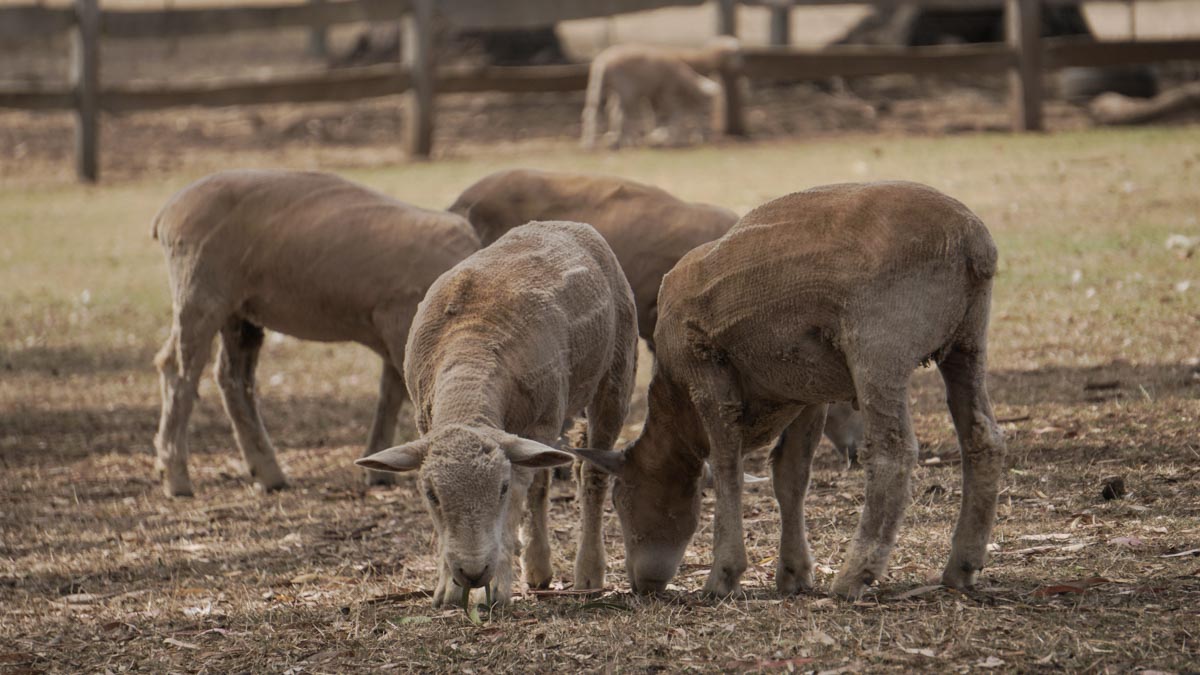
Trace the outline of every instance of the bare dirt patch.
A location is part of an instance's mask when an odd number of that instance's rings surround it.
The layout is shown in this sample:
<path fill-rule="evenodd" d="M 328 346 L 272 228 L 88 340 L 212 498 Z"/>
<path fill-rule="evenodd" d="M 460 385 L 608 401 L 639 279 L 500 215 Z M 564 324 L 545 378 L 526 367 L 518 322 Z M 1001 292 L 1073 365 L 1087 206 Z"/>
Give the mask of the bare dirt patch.
<path fill-rule="evenodd" d="M 158 387 L 150 360 L 164 337 L 169 314 L 162 256 L 146 233 L 153 211 L 194 173 L 173 171 L 96 189 L 51 180 L 0 188 L 0 405 L 0 672 L 465 670 L 515 672 L 579 670 L 817 670 L 1187 671 L 1196 668 L 1200 595 L 1200 443 L 1200 285 L 1196 254 L 1163 245 L 1171 234 L 1199 237 L 1200 129 L 1185 127 L 1077 132 L 1035 137 L 985 133 L 909 139 L 874 134 L 681 150 L 586 154 L 532 141 L 520 147 L 521 165 L 618 173 L 742 210 L 796 188 L 845 180 L 903 177 L 928 182 L 965 201 L 989 224 L 1001 252 L 991 331 L 991 393 L 1008 438 L 1008 467 L 991 562 L 972 594 L 927 587 L 944 562 L 959 493 L 958 453 L 936 372 L 918 371 L 911 386 L 921 455 L 910 511 L 886 580 L 861 603 L 847 604 L 824 595 L 858 517 L 863 474 L 842 470 L 828 451 L 819 456 L 807 511 L 818 568 L 818 592 L 786 600 L 773 595 L 778 518 L 768 485 L 750 488 L 745 513 L 750 561 L 746 598 L 715 603 L 698 597 L 710 559 L 711 530 L 703 525 L 672 591 L 657 599 L 629 594 L 615 518 L 608 522 L 609 590 L 597 597 L 529 594 L 477 626 L 460 611 L 433 612 L 426 596 L 435 580 L 431 530 L 410 477 L 391 488 L 363 489 L 353 465 L 370 423 L 378 364 L 365 349 L 269 337 L 259 373 L 264 418 L 296 488 L 262 496 L 247 483 L 211 380 L 203 384 L 190 436 L 196 499 L 166 500 L 154 480 L 150 447 L 158 416 Z M 426 164 L 353 170 L 353 178 L 420 205 L 441 206 L 485 172 L 514 162 L 486 154 Z M 569 485 L 557 486 L 552 511 L 556 583 L 568 589 L 576 519 Z M 1106 501 L 1102 485 L 1115 475 L 1124 481 L 1125 496 Z M 765 475 L 760 453 L 749 469 Z"/>

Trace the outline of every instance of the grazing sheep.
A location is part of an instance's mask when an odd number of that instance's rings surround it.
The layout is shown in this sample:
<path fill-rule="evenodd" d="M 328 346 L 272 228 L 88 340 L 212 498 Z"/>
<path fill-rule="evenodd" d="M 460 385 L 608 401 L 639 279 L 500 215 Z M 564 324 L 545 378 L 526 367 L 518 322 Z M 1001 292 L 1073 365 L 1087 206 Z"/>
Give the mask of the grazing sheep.
<path fill-rule="evenodd" d="M 513 228 L 533 220 L 563 220 L 589 223 L 594 226 L 612 248 L 632 288 L 637 309 L 638 331 L 653 352 L 658 296 L 663 277 L 689 250 L 723 236 L 737 221 L 737 214 L 723 207 L 681 200 L 661 189 L 619 177 L 590 174 L 552 172 L 528 169 L 507 169 L 489 175 L 466 188 L 448 210 L 469 219 L 485 247 Z M 853 465 L 862 436 L 861 416 L 847 403 L 831 404 L 825 433 L 843 458 Z"/>
<path fill-rule="evenodd" d="M 771 454 L 773 483 L 783 522 L 775 582 L 780 593 L 789 594 L 813 587 L 812 558 L 806 539 L 803 508 L 812 458 L 829 401 L 857 400 L 865 421 L 865 443 L 859 454 L 866 471 L 866 495 L 859 525 L 832 591 L 852 599 L 883 574 L 910 496 L 910 476 L 918 454 L 909 416 L 907 386 L 912 370 L 927 361 L 939 364 L 963 455 L 963 499 L 942 583 L 957 589 L 969 587 L 984 564 L 996 506 L 1005 447 L 985 389 L 986 334 L 997 251 L 985 226 L 967 207 L 929 187 L 907 182 L 825 186 L 783 197 L 751 211 L 723 238 L 692 251 L 665 277 L 660 295 L 656 369 L 649 391 L 649 415 L 641 436 L 624 451 L 580 450 L 579 455 L 616 475 L 612 498 L 624 532 L 628 574 L 635 591 L 658 591 L 674 574 L 699 520 L 699 484 L 706 455 L 715 473 L 714 561 L 704 591 L 717 597 L 736 593 L 746 564 L 741 515 L 742 451 L 760 446 L 790 425 L 786 441 Z"/>
<path fill-rule="evenodd" d="M 670 144 L 679 142 L 684 114 L 694 110 L 711 111 L 722 92 L 721 85 L 704 75 L 738 67 L 740 59 L 740 46 L 736 38 L 720 36 L 699 50 L 628 44 L 611 46 L 599 53 L 591 64 L 582 121 L 581 146 L 590 149 L 596 145 L 597 121 L 601 107 L 607 102 L 610 146 L 628 145 L 632 137 L 629 118 L 644 110 L 649 114 L 652 127 L 651 140 Z M 665 122 L 665 127 L 658 127 L 660 119 Z"/>
<path fill-rule="evenodd" d="M 465 220 L 455 215 L 412 207 L 330 174 L 278 171 L 224 171 L 205 177 L 177 193 L 155 217 L 152 234 L 163 245 L 174 305 L 172 332 L 155 360 L 161 377 L 163 408 L 156 440 L 156 465 L 169 497 L 193 494 L 188 474 L 186 428 L 202 372 L 209 359 L 214 335 L 221 336 L 216 374 L 224 404 L 251 475 L 267 490 L 283 488 L 287 483 L 258 413 L 254 374 L 265 328 L 310 340 L 359 342 L 384 358 L 379 399 L 366 447 L 368 455 L 391 445 L 398 411 L 405 397 L 401 373 L 404 343 L 417 304 L 436 277 L 479 248 L 478 238 Z M 379 482 L 391 476 L 374 473 L 367 481 Z"/>
<path fill-rule="evenodd" d="M 416 409 L 420 439 L 358 460 L 360 466 L 387 471 L 421 470 L 419 482 L 438 535 L 439 574 L 434 606 L 455 602 L 465 588 L 480 588 L 494 579 L 499 603 L 511 598 L 512 556 L 518 549 L 516 530 L 526 506 L 530 514 L 522 559 L 525 581 L 532 587 L 547 587 L 552 575 L 546 526 L 548 472 L 537 469 L 572 462 L 572 455 L 552 448 L 574 417 L 587 411 L 589 447 L 613 448 L 627 413 L 636 365 L 636 320 L 632 293 L 609 246 L 591 226 L 567 222 L 536 222 L 514 229 L 438 278 L 420 305 L 405 350 L 405 378 Z M 582 520 L 575 570 L 575 589 L 597 589 L 604 584 L 604 552 L 601 523 L 607 475 L 592 467 L 584 467 L 577 491 Z"/>

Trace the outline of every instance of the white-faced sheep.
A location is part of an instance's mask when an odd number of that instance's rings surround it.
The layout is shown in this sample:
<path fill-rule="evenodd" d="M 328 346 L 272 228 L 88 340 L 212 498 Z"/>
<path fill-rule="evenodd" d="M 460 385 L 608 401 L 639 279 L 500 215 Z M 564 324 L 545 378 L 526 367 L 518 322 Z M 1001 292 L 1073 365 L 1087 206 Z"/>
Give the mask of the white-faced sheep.
<path fill-rule="evenodd" d="M 438 278 L 420 305 L 405 351 L 405 378 L 416 409 L 420 439 L 359 460 L 360 466 L 387 471 L 420 471 L 419 483 L 438 536 L 439 576 L 434 605 L 456 602 L 464 588 L 481 588 L 493 581 L 500 604 L 511 599 L 512 557 L 518 547 L 517 527 L 526 508 L 530 511 L 522 556 L 524 579 L 532 587 L 546 587 L 552 578 L 546 526 L 548 472 L 540 468 L 572 462 L 572 455 L 552 448 L 569 422 L 586 410 L 589 447 L 613 448 L 627 411 L 635 373 L 637 332 L 632 293 L 610 248 L 594 228 L 576 222 L 534 222 L 512 230 Z M 574 581 L 575 589 L 599 589 L 604 583 L 604 554 L 601 523 L 607 476 L 593 467 L 585 467 L 577 490 L 582 518 Z"/>
<path fill-rule="evenodd" d="M 384 360 L 379 399 L 366 447 L 368 455 L 392 444 L 398 411 L 405 397 L 401 373 L 405 340 L 419 300 L 437 276 L 478 249 L 478 239 L 468 222 L 456 215 L 415 208 L 332 175 L 281 171 L 222 171 L 184 188 L 163 207 L 154 220 L 153 235 L 164 247 L 174 308 L 171 333 L 155 360 L 161 376 L 163 408 L 155 443 L 158 469 L 168 496 L 191 495 L 192 486 L 188 473 L 186 428 L 201 376 L 210 356 L 214 335 L 221 335 L 217 374 L 224 405 L 251 475 L 267 490 L 283 488 L 287 482 L 258 413 L 254 374 L 265 328 L 308 340 L 357 342 L 375 351 Z M 377 483 L 390 476 L 377 473 L 368 479 Z"/>
<path fill-rule="evenodd" d="M 704 76 L 738 67 L 740 58 L 740 46 L 736 38 L 721 36 L 702 48 L 693 49 L 631 44 L 614 45 L 600 52 L 591 63 L 582 121 L 581 146 L 592 149 L 597 142 L 599 110 L 607 103 L 609 146 L 628 145 L 632 139 L 631 118 L 640 113 L 649 114 L 652 141 L 671 144 L 681 141 L 685 115 L 700 111 L 710 116 L 722 92 L 721 84 Z"/>
<path fill-rule="evenodd" d="M 448 210 L 468 218 L 485 247 L 513 228 L 534 220 L 561 220 L 591 223 L 612 248 L 632 288 L 637 309 L 638 331 L 653 351 L 659 289 L 664 275 L 690 250 L 722 236 L 737 222 L 738 215 L 725 207 L 684 201 L 657 187 L 614 176 L 519 169 L 509 169 L 490 174 L 465 189 Z M 847 402 L 831 404 L 825 433 L 842 457 L 853 464 L 862 435 L 861 417 Z"/>
<path fill-rule="evenodd" d="M 714 559 L 704 590 L 715 597 L 736 593 L 747 563 L 741 522 L 742 451 L 760 446 L 790 424 L 792 432 L 772 454 L 773 485 L 783 521 L 776 575 L 777 590 L 786 595 L 813 587 L 812 558 L 806 538 L 803 508 L 812 458 L 828 401 L 858 400 L 865 420 L 865 443 L 859 454 L 866 471 L 866 494 L 860 521 L 832 590 L 843 597 L 856 597 L 883 575 L 910 497 L 910 478 L 918 453 L 909 415 L 907 386 L 912 370 L 926 362 L 937 363 L 946 385 L 948 404 L 962 450 L 963 498 L 942 583 L 959 590 L 970 586 L 985 563 L 1002 470 L 1004 444 L 985 389 L 987 327 L 997 252 L 986 227 L 966 206 L 929 187 L 909 182 L 832 185 L 778 198 L 750 212 L 724 238 L 690 252 L 665 278 L 660 295 L 656 371 L 649 390 L 649 417 L 640 437 L 622 452 L 581 449 L 580 455 L 616 475 L 612 498 L 623 529 L 629 579 L 637 591 L 659 591 L 673 576 L 699 521 L 699 481 L 706 456 L 715 473 Z"/>

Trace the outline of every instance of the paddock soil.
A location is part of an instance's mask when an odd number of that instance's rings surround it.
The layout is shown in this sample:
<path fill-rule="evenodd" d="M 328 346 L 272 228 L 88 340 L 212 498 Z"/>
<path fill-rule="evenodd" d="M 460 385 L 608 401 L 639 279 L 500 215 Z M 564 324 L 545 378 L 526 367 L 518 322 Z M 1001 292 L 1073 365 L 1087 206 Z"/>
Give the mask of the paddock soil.
<path fill-rule="evenodd" d="M 988 133 L 916 139 L 859 136 L 674 150 L 587 154 L 564 148 L 526 148 L 518 161 L 500 154 L 345 171 L 350 177 L 414 203 L 438 207 L 488 170 L 516 165 L 619 173 L 743 211 L 776 195 L 823 182 L 901 177 L 930 183 L 965 201 L 989 224 L 1001 252 L 992 319 L 989 387 L 1009 445 L 992 557 L 976 591 L 961 593 L 929 585 L 944 562 L 959 497 L 959 456 L 936 371 L 917 371 L 911 389 L 922 460 L 914 475 L 913 500 L 886 578 L 859 603 L 826 596 L 861 507 L 863 473 L 841 468 L 828 451 L 819 455 L 807 509 L 819 583 L 815 592 L 783 599 L 772 592 L 779 517 L 768 484 L 749 487 L 744 512 L 750 561 L 745 598 L 709 602 L 698 595 L 710 562 L 711 526 L 703 525 L 671 590 L 660 598 L 637 598 L 628 589 L 616 519 L 608 517 L 609 589 L 581 598 L 568 592 L 577 518 L 569 484 L 555 487 L 553 506 L 555 593 L 521 593 L 513 606 L 474 624 L 460 611 L 433 611 L 426 596 L 434 583 L 433 535 L 410 476 L 391 487 L 364 489 L 353 465 L 369 426 L 378 365 L 366 349 L 269 337 L 259 374 L 263 415 L 295 487 L 282 493 L 260 495 L 245 477 L 211 380 L 205 380 L 190 432 L 196 498 L 167 500 L 156 485 L 150 452 L 160 402 L 152 358 L 170 323 L 164 266 L 147 226 L 158 205 L 201 171 L 145 176 L 94 189 L 52 179 L 0 187 L 5 234 L 0 253 L 0 672 L 344 672 L 350 670 L 513 672 L 613 669 L 626 672 L 807 670 L 841 672 L 956 670 L 1128 672 L 1143 669 L 1186 672 L 1200 664 L 1200 497 L 1200 270 L 1194 248 L 1166 247 L 1170 235 L 1200 238 L 1200 127 L 1178 127 L 1023 136 Z M 1114 475 L 1124 480 L 1124 497 L 1104 500 L 1101 483 Z M 765 475 L 762 452 L 750 457 L 750 470 Z M 399 438 L 414 434 L 406 412 Z"/>
<path fill-rule="evenodd" d="M 1057 101 L 1049 107 L 1050 135 L 1008 135 L 1003 82 L 878 78 L 827 93 L 810 83 L 750 92 L 751 139 L 690 148 L 593 153 L 577 152 L 579 96 L 444 97 L 434 163 L 406 163 L 396 134 L 403 115 L 397 98 L 337 105 L 178 110 L 104 117 L 101 187 L 74 184 L 69 114 L 0 112 L 0 672 L 317 672 L 810 671 L 1186 672 L 1200 670 L 1200 229 L 1200 127 L 1186 121 L 1141 129 L 1093 129 L 1082 109 Z M 483 174 L 512 165 L 620 174 L 741 211 L 788 192 L 823 183 L 898 178 L 927 182 L 964 201 L 986 221 L 1001 251 L 990 333 L 990 391 L 1007 438 L 1006 470 L 991 558 L 975 591 L 961 593 L 931 585 L 945 560 L 960 492 L 959 455 L 936 371 L 915 372 L 910 393 L 921 451 L 910 508 L 886 578 L 860 602 L 846 603 L 826 594 L 861 509 L 863 473 L 842 468 L 826 447 L 818 457 L 806 512 L 817 564 L 817 590 L 791 599 L 773 594 L 779 516 L 768 483 L 748 487 L 744 511 L 750 560 L 745 597 L 713 602 L 698 595 L 712 559 L 707 514 L 671 590 L 648 599 L 629 593 L 619 528 L 607 517 L 608 589 L 590 597 L 570 593 L 577 518 L 570 484 L 556 485 L 552 510 L 555 592 L 518 594 L 514 605 L 473 624 L 462 611 L 433 611 L 427 596 L 434 583 L 433 534 L 410 476 L 391 487 L 364 488 L 354 465 L 370 424 L 379 364 L 365 349 L 269 336 L 258 373 L 263 416 L 294 487 L 264 496 L 247 481 L 212 381 L 206 378 L 190 429 L 194 499 L 167 500 L 155 482 L 151 447 L 160 405 L 152 357 L 166 336 L 170 313 L 162 255 L 147 233 L 154 212 L 173 192 L 207 172 L 236 165 L 331 169 L 417 205 L 442 207 Z M 300 33 L 269 40 L 108 48 L 106 78 L 185 76 L 247 73 L 251 62 L 282 70 L 304 43 Z M 59 78 L 63 45 L 44 45 L 25 60 L 3 51 L 1 79 Z M 1153 25 L 1141 12 L 1189 3 L 1139 3 L 1139 32 L 1195 31 L 1187 12 Z M 1120 3 L 1103 6 L 1112 36 L 1122 31 Z M 1124 481 L 1124 496 L 1105 500 L 1102 484 L 1115 476 Z M 635 436 L 645 404 L 640 392 L 625 437 Z M 762 452 L 749 456 L 749 470 L 766 476 Z M 415 434 L 406 407 L 397 439 Z"/>

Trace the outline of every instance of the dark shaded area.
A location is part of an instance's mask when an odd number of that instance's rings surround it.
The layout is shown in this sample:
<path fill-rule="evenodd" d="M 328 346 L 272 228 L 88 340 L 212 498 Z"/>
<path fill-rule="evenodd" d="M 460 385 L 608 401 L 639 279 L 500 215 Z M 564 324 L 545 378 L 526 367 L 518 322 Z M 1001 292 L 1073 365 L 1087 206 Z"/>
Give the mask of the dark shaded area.
<path fill-rule="evenodd" d="M 947 44 L 1004 42 L 1006 38 L 1004 8 L 967 8 L 923 7 L 906 5 L 876 8 L 834 44 L 929 46 Z M 1104 92 L 1116 92 L 1130 97 L 1149 98 L 1158 94 L 1158 84 L 1154 71 L 1143 65 L 1099 68 L 1067 68 L 1059 76 L 1059 88 L 1063 97 L 1073 102 L 1084 102 Z M 1046 37 L 1075 37 L 1094 40 L 1094 35 L 1083 13 L 1081 4 L 1041 5 L 1041 36 Z"/>
<path fill-rule="evenodd" d="M 59 347 L 39 346 L 17 350 L 0 350 L 0 373 L 43 373 L 53 377 L 129 370 L 152 369 L 154 351 L 142 348 L 112 348 L 99 350 L 77 346 Z"/>
<path fill-rule="evenodd" d="M 876 8 L 834 44 L 844 44 L 927 46 L 943 44 L 1001 42 L 1005 41 L 1005 21 L 1003 8 L 969 8 L 921 7 L 912 4 Z M 1041 31 L 1042 37 L 1084 36 L 1093 37 L 1092 32 L 1082 12 L 1080 3 L 1050 6 L 1042 5 Z"/>
<path fill-rule="evenodd" d="M 60 463 L 64 460 L 106 453 L 122 454 L 153 453 L 153 437 L 157 430 L 160 411 L 158 405 L 140 406 L 117 405 L 110 408 L 36 408 L 25 406 L 0 411 L 0 466 L 7 467 L 34 464 Z M 278 451 L 283 452 L 292 447 L 319 447 L 365 444 L 376 401 L 373 397 L 314 397 L 268 398 L 259 401 L 264 422 Z M 237 452 L 231 428 L 216 394 L 199 399 L 190 421 L 188 438 L 191 454 Z M 411 414 L 407 403 L 400 416 Z"/>

